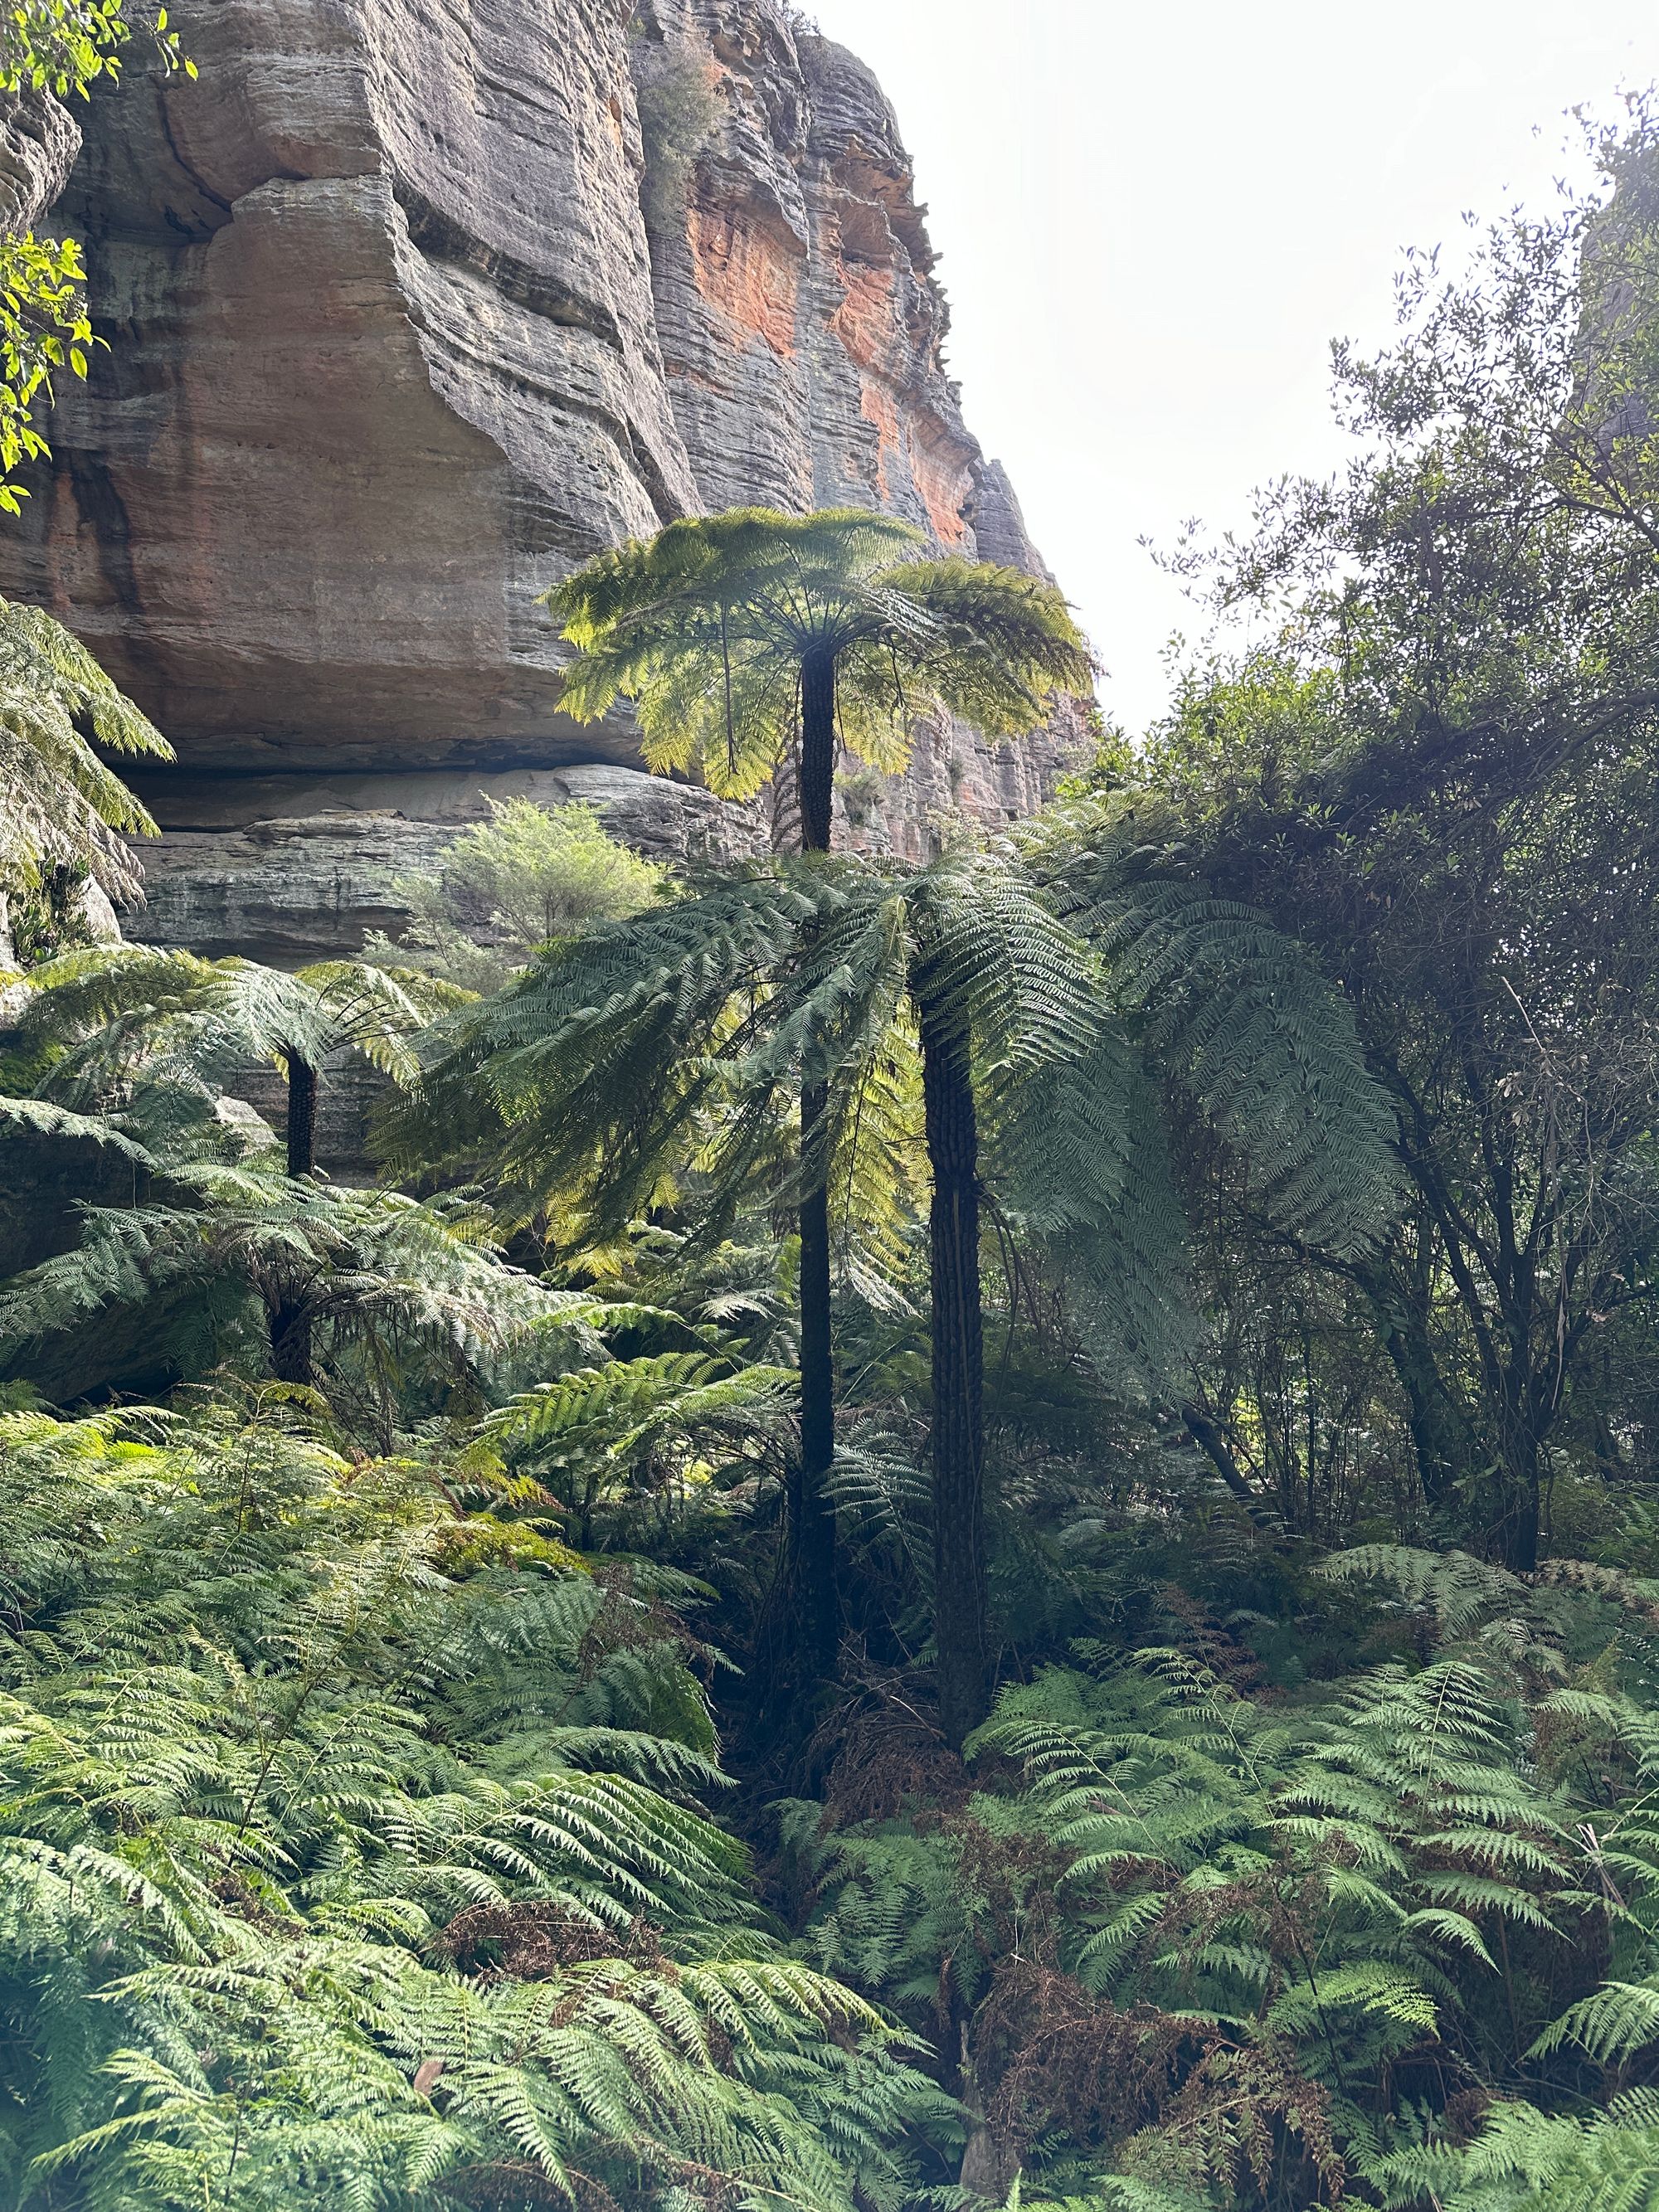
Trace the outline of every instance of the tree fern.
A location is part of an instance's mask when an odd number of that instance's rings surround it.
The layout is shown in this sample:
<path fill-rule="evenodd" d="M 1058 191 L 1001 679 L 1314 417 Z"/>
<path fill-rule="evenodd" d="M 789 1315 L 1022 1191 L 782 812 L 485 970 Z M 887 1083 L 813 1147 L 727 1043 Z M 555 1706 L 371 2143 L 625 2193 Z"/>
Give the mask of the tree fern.
<path fill-rule="evenodd" d="M 1163 866 L 1133 815 L 1119 823 L 1109 810 L 1085 810 L 1040 832 L 1037 854 L 1063 912 L 1097 949 L 1126 1014 L 1134 1018 L 1157 1066 L 1195 1113 L 1238 1152 L 1249 1175 L 1253 1199 L 1281 1230 L 1340 1255 L 1362 1249 L 1389 1224 L 1400 1187 L 1392 1105 L 1365 1066 L 1352 1012 L 1305 949 L 1259 912 Z"/>
<path fill-rule="evenodd" d="M 183 1293 L 208 1300 L 208 1334 L 194 1355 L 207 1367 L 230 1352 L 250 1353 L 262 1335 L 277 1378 L 308 1385 L 319 1376 L 337 1394 L 341 1409 L 384 1433 L 407 1383 L 419 1394 L 422 1376 L 477 1376 L 570 1310 L 568 1300 L 502 1260 L 477 1209 L 463 1198 L 419 1201 L 394 1192 L 366 1192 L 285 1177 L 262 1155 L 238 1163 L 159 1163 L 173 1203 L 83 1210 L 79 1245 L 0 1286 L 0 1345 L 14 1366 L 46 1352 L 54 1357 L 112 1307 L 157 1308 Z M 295 1333 L 303 1340 L 305 1373 L 292 1372 Z"/>
<path fill-rule="evenodd" d="M 397 1083 L 410 1083 L 418 1070 L 413 1037 L 465 995 L 430 976 L 352 961 L 333 961 L 290 974 L 238 958 L 208 962 L 186 952 L 123 945 L 72 952 L 35 968 L 15 1021 L 22 1040 L 49 1055 L 40 1088 L 66 1103 L 114 1105 L 161 1141 L 185 1136 L 211 1115 L 222 1092 L 255 1061 L 274 1062 L 289 1078 L 288 1165 L 291 1175 L 310 1173 L 317 1082 L 325 1062 L 352 1052 Z"/>
<path fill-rule="evenodd" d="M 800 517 L 753 507 L 675 523 L 650 540 L 605 551 L 551 590 L 548 604 L 579 655 L 566 675 L 566 709 L 584 720 L 606 712 L 622 695 L 635 701 L 649 764 L 660 770 L 696 768 L 714 789 L 748 797 L 767 779 L 793 734 L 805 744 L 805 809 L 816 830 L 807 842 L 826 848 L 834 733 L 864 758 L 890 771 L 902 766 L 915 721 L 944 706 L 990 736 L 1009 735 L 1036 726 L 1054 691 L 1084 692 L 1091 677 L 1087 653 L 1058 593 L 1042 580 L 990 564 L 915 559 L 925 541 L 913 525 L 860 509 L 833 509 Z M 820 697 L 834 721 L 817 726 Z"/>
<path fill-rule="evenodd" d="M 118 689 L 78 640 L 40 609 L 0 599 L 0 890 L 37 880 L 42 868 L 85 869 L 113 899 L 131 900 L 139 894 L 143 873 L 121 833 L 158 834 L 149 813 L 94 750 L 167 760 L 173 757 L 166 739 Z"/>

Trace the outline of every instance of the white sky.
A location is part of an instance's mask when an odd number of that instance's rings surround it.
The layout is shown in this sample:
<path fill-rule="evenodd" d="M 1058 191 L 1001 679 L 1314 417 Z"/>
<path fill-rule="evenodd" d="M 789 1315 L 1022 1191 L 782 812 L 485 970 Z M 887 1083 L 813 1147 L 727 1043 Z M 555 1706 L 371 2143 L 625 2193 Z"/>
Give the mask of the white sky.
<path fill-rule="evenodd" d="M 1251 487 L 1285 471 L 1327 471 L 1342 452 L 1328 408 L 1328 342 L 1340 333 L 1373 344 L 1391 327 L 1393 277 L 1406 245 L 1462 252 L 1463 210 L 1494 216 L 1516 198 L 1543 211 L 1560 174 L 1582 174 L 1566 109 L 1582 100 L 1611 114 L 1618 91 L 1659 79 L 1659 0 L 806 0 L 823 28 L 873 66 L 898 112 L 954 311 L 948 356 L 974 432 L 1010 468 L 1031 530 L 1107 663 L 1106 708 L 1138 729 L 1167 696 L 1162 648 L 1173 630 L 1201 635 L 1203 618 L 1136 542 L 1172 543 L 1183 519 L 1240 525 Z"/>

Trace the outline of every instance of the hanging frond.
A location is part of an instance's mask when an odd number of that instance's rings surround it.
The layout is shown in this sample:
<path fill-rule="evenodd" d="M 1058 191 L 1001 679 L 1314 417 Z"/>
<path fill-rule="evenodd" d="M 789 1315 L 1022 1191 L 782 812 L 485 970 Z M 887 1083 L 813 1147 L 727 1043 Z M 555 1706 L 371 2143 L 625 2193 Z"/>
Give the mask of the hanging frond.
<path fill-rule="evenodd" d="M 120 754 L 170 761 L 173 749 L 76 639 L 42 610 L 0 599 L 0 883 L 32 881 L 44 866 L 88 871 L 111 898 L 130 901 L 139 896 L 143 872 L 121 834 L 157 835 L 155 823 L 137 799 L 100 758 L 94 746 Z"/>
<path fill-rule="evenodd" d="M 1062 911 L 1097 951 L 1122 1012 L 1137 1023 L 1157 1067 L 1196 1118 L 1218 1133 L 1246 1168 L 1253 1202 L 1281 1231 L 1340 1256 L 1366 1249 L 1393 1220 L 1401 1187 L 1392 1103 L 1366 1066 L 1351 1011 L 1305 949 L 1251 908 L 1212 896 L 1200 884 L 1147 872 L 1146 855 L 1127 830 L 1097 832 L 1057 874 L 1054 887 Z"/>

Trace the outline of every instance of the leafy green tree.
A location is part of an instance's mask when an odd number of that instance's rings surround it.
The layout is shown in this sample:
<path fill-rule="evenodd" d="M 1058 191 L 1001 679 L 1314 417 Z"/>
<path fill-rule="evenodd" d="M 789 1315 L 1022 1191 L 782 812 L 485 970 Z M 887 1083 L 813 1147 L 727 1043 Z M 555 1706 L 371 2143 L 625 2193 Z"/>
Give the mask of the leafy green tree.
<path fill-rule="evenodd" d="M 15 94 L 29 89 L 47 89 L 58 96 L 82 95 L 98 76 L 118 76 L 133 33 L 135 13 L 167 70 L 181 70 L 193 80 L 197 70 L 183 54 L 177 30 L 170 27 L 165 7 L 131 9 L 127 0 L 15 0 L 0 29 L 0 91 Z"/>
<path fill-rule="evenodd" d="M 1647 122 L 1608 157 L 1622 184 L 1613 201 L 1494 230 L 1469 276 L 1449 286 L 1425 269 L 1406 289 L 1400 343 L 1373 362 L 1339 353 L 1339 391 L 1366 448 L 1336 483 L 1279 486 L 1249 544 L 1222 548 L 1210 573 L 1223 605 L 1293 611 L 1278 641 L 1192 672 L 1120 806 L 1125 822 L 1183 871 L 1267 912 L 1307 942 L 1350 999 L 1371 1067 L 1390 1093 L 1413 1203 L 1384 1254 L 1326 1261 L 1361 1291 L 1395 1373 L 1429 1510 L 1516 1565 L 1535 1561 L 1554 1443 L 1600 1335 L 1627 1308 L 1651 1316 L 1659 1195 L 1653 1172 L 1651 1109 L 1659 1025 L 1650 830 L 1659 740 L 1659 602 L 1650 433 L 1638 413 L 1659 319 L 1659 213 L 1636 184 L 1656 143 Z"/>
<path fill-rule="evenodd" d="M 444 853 L 435 876 L 407 878 L 398 888 L 410 902 L 413 919 L 396 942 L 376 932 L 367 939 L 366 956 L 392 966 L 424 970 L 462 988 L 480 991 L 496 988 L 526 963 L 537 947 L 597 921 L 616 919 L 648 905 L 668 890 L 669 871 L 641 858 L 607 832 L 594 808 L 582 802 L 548 809 L 519 799 L 490 804 L 490 818 L 464 831 Z"/>
<path fill-rule="evenodd" d="M 918 559 L 926 539 L 913 526 L 860 510 L 828 510 L 803 517 L 743 507 L 719 516 L 675 522 L 653 539 L 602 554 L 553 589 L 547 601 L 578 654 L 567 673 L 564 708 L 580 719 L 598 717 L 624 696 L 634 702 L 650 765 L 660 770 L 696 769 L 713 788 L 738 798 L 754 793 L 787 757 L 797 771 L 804 852 L 829 851 L 837 743 L 886 770 L 902 766 L 917 719 L 940 710 L 960 714 L 987 737 L 1008 737 L 1038 726 L 1056 694 L 1085 694 L 1093 672 L 1087 650 L 1054 587 L 1016 571 L 957 558 Z M 835 1449 L 829 1193 L 810 1175 L 799 1192 L 803 1474 L 796 1532 L 806 1585 L 833 1590 L 834 1528 L 823 1488 Z M 824 1094 L 811 1079 L 801 1095 L 802 1158 L 818 1160 Z M 832 1598 L 817 1602 L 819 1658 L 831 1656 Z"/>

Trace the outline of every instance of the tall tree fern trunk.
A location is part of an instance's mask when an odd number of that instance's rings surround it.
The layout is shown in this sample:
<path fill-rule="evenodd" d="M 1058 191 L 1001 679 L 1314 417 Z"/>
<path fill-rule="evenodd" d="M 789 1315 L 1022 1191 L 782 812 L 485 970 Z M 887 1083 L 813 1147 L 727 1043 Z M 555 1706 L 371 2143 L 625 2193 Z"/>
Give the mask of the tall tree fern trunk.
<path fill-rule="evenodd" d="M 810 1084 L 802 1090 L 801 1129 L 802 1158 L 813 1169 L 799 1210 L 802 1449 L 790 1504 L 788 1591 L 802 1609 L 799 1630 L 803 1656 L 819 1678 L 833 1673 L 838 1649 L 839 1625 L 835 1522 L 827 1485 L 835 1450 L 830 1245 L 826 1159 L 820 1159 L 816 1139 L 828 1107 L 825 1087 Z M 803 851 L 808 853 L 830 850 L 834 757 L 835 671 L 833 658 L 808 656 L 802 668 L 802 740 L 799 790 Z"/>
<path fill-rule="evenodd" d="M 831 1332 L 831 1257 L 827 1185 L 819 1180 L 804 1193 L 799 1212 L 801 1399 L 800 1455 L 790 1501 L 791 1599 L 801 1607 L 799 1631 L 804 1655 L 819 1679 L 833 1672 L 839 1644 L 839 1609 L 835 1520 L 827 1483 L 835 1453 L 833 1352 Z M 810 1085 L 802 1095 L 802 1131 L 804 1145 L 827 1108 L 823 1088 Z"/>
<path fill-rule="evenodd" d="M 803 851 L 828 852 L 830 845 L 836 740 L 836 664 L 832 654 L 808 653 L 801 666 L 801 746 L 799 786 Z"/>
<path fill-rule="evenodd" d="M 313 1065 L 298 1052 L 290 1050 L 286 1056 L 288 1084 L 286 1143 L 288 1175 L 295 1177 L 309 1176 L 314 1171 L 318 1073 Z"/>
<path fill-rule="evenodd" d="M 286 1168 L 289 1177 L 307 1177 L 314 1171 L 318 1073 L 313 1063 L 292 1047 L 285 1054 L 287 1081 Z M 312 1319 L 305 1300 L 289 1301 L 278 1297 L 267 1305 L 271 1376 L 279 1382 L 310 1386 L 313 1379 Z"/>
<path fill-rule="evenodd" d="M 983 1367 L 977 1134 L 968 1037 L 960 1020 L 945 1018 L 922 989 L 917 994 L 922 1054 L 926 1133 L 933 1185 L 930 1223 L 932 1312 L 932 1442 L 935 1640 L 942 1723 L 954 1747 L 986 1715 L 989 1694 L 988 1601 L 983 1496 Z"/>

